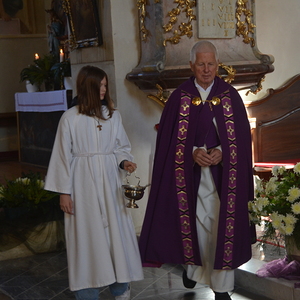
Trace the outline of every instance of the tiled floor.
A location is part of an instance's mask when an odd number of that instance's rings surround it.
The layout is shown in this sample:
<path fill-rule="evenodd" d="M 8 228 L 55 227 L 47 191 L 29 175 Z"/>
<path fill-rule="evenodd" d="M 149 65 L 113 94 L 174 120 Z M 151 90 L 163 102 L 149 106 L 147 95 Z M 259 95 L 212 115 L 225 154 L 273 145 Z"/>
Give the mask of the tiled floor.
<path fill-rule="evenodd" d="M 71 299 L 75 299 L 73 295 L 68 288 L 68 280 L 66 254 L 64 251 L 57 253 L 50 253 L 3 261 L 0 262 L 0 289 L 5 295 L 0 296 L 0 300 L 7 300 L 11 299 L 18 300 L 34 300 L 51 299 L 56 300 Z M 195 300 L 214 299 L 214 295 L 208 287 L 198 284 L 194 289 L 190 290 L 184 288 L 181 277 L 182 271 L 182 266 L 165 265 L 161 268 L 144 268 L 145 280 L 131 283 L 131 295 L 133 300 Z M 251 294 L 237 286 L 232 295 L 232 300 L 269 300 L 266 298 Z M 106 288 L 101 290 L 99 299 L 108 300 L 114 299 Z M 6 298 L 5 294 L 10 296 Z"/>
<path fill-rule="evenodd" d="M 42 300 L 47 299 L 60 300 L 75 299 L 73 295 L 68 288 L 68 280 L 66 252 L 59 252 L 42 254 L 20 258 L 0 261 L 0 300 Z M 195 288 L 190 290 L 184 288 L 181 277 L 182 271 L 182 267 L 178 265 L 164 265 L 160 268 L 144 268 L 145 279 L 141 281 L 132 283 L 131 288 L 131 299 L 138 300 L 195 300 L 214 299 L 214 295 L 210 288 L 197 284 Z M 281 253 L 269 246 L 265 250 L 255 247 L 253 249 L 253 256 L 259 259 L 269 261 L 283 256 L 284 252 L 281 248 Z M 4 173 L 19 177 L 18 173 L 22 171 L 28 171 L 28 166 L 11 165 L 7 163 L 0 163 L 0 182 Z M 261 296 L 254 295 L 237 286 L 232 295 L 232 300 L 271 300 Z M 106 287 L 100 291 L 99 299 L 104 300 L 110 300 L 114 299 L 110 294 Z"/>

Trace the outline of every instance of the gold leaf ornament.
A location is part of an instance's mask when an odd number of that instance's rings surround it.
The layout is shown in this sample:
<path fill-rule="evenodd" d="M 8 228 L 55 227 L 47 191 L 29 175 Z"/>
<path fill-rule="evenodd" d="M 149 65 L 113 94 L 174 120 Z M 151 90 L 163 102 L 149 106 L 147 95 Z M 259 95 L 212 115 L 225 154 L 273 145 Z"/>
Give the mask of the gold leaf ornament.
<path fill-rule="evenodd" d="M 193 7 L 197 6 L 196 5 L 196 1 L 186 0 L 174 0 L 174 2 L 178 6 L 174 8 L 167 14 L 169 17 L 169 22 L 163 26 L 165 33 L 171 32 L 173 30 L 173 35 L 173 36 L 164 40 L 163 44 L 165 47 L 168 41 L 172 44 L 177 44 L 179 43 L 182 36 L 186 36 L 190 39 L 193 35 L 193 30 L 191 22 L 196 19 L 196 15 L 194 13 Z M 173 29 L 173 28 L 175 24 L 178 20 L 178 16 L 184 11 L 187 19 L 187 22 L 181 22 L 178 27 L 178 29 Z"/>

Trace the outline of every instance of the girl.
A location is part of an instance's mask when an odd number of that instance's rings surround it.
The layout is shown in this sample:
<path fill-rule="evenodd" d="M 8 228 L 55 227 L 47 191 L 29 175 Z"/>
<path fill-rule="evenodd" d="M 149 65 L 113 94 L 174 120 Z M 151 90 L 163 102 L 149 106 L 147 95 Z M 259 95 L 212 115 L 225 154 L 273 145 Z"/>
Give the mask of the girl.
<path fill-rule="evenodd" d="M 99 287 L 108 286 L 115 299 L 122 300 L 130 299 L 130 289 L 129 282 L 143 279 L 143 274 L 136 236 L 131 216 L 125 206 L 125 202 L 121 188 L 123 175 L 136 169 L 136 164 L 132 162 L 131 149 L 130 143 L 124 130 L 119 112 L 114 109 L 109 93 L 107 75 L 103 70 L 92 66 L 84 66 L 79 73 L 76 81 L 78 104 L 65 112 L 61 118 L 58 128 L 46 179 L 45 189 L 60 193 L 60 207 L 65 213 L 65 230 L 68 264 L 70 290 L 75 292 L 76 299 L 98 300 Z"/>

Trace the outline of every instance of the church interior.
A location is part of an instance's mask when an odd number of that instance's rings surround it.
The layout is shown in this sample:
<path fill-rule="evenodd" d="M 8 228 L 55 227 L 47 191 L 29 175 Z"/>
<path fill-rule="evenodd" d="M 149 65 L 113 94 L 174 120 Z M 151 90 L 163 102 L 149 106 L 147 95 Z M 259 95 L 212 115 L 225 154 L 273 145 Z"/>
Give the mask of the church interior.
<path fill-rule="evenodd" d="M 189 61 L 189 51 L 195 42 L 206 39 L 214 43 L 219 52 L 220 62 L 218 76 L 235 87 L 244 101 L 251 127 L 252 145 L 253 173 L 258 178 L 269 180 L 272 175 L 272 167 L 283 166 L 290 170 L 300 162 L 300 68 L 298 57 L 300 42 L 298 31 L 299 0 L 290 0 L 288 5 L 279 0 L 273 0 L 271 5 L 267 0 L 201 0 L 191 1 L 127 0 L 118 1 L 100 0 L 0 0 L 0 49 L 2 70 L 0 76 L 0 189 L 10 180 L 14 180 L 26 174 L 38 173 L 43 180 L 46 175 L 58 123 L 61 116 L 71 105 L 76 94 L 75 83 L 78 72 L 84 65 L 94 65 L 106 71 L 110 80 L 110 93 L 122 117 L 123 124 L 128 135 L 137 167 L 136 173 L 143 186 L 151 181 L 158 122 L 171 92 L 191 76 Z M 54 213 L 56 220 L 52 220 L 38 232 L 39 242 L 33 241 L 37 236 L 28 232 L 17 242 L 21 225 L 13 218 L 14 236 L 1 229 L 0 248 L 0 300 L 76 299 L 68 287 L 68 278 L 66 252 L 63 243 L 63 217 Z M 230 297 L 234 300 L 300 300 L 300 272 L 292 279 L 257 276 L 256 272 L 267 263 L 285 258 L 286 252 L 284 242 L 274 243 L 258 239 L 263 227 L 256 226 L 257 242 L 252 245 L 252 260 L 235 270 L 235 288 Z M 193 290 L 185 289 L 182 283 L 182 266 L 166 264 L 159 268 L 144 268 L 144 280 L 131 283 L 131 300 L 196 300 L 213 299 L 213 293 L 209 287 L 198 284 Z M 146 189 L 137 209 L 130 209 L 137 236 L 140 235 L 150 189 Z M 107 288 L 100 290 L 99 299 L 113 299 Z M 36 68 L 45 68 L 43 75 L 39 74 L 33 79 Z M 4 217 L 4 208 L 0 207 L 1 223 Z M 52 242 L 45 241 L 51 236 Z"/>

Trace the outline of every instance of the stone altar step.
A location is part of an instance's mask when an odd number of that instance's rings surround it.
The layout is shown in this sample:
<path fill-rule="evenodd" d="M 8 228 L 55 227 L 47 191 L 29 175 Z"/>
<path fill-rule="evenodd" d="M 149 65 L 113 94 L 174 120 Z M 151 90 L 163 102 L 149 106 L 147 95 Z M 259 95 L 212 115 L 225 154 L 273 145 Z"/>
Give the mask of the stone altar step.
<path fill-rule="evenodd" d="M 267 278 L 260 278 L 255 274 L 257 270 L 261 268 L 266 262 L 253 258 L 251 260 L 244 264 L 235 271 L 235 285 L 255 294 L 264 296 L 269 298 L 273 300 L 300 300 L 300 288 L 295 289 L 294 286 L 295 281 L 290 281 L 285 279 Z"/>

